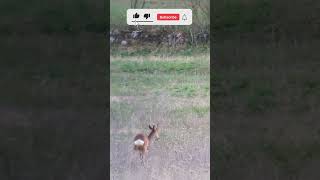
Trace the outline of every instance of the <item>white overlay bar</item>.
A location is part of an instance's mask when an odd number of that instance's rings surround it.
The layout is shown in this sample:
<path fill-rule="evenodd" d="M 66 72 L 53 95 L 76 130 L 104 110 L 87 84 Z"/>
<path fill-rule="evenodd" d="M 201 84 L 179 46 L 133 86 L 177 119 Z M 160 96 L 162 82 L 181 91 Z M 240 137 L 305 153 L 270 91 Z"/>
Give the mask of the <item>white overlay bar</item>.
<path fill-rule="evenodd" d="M 127 24 L 130 25 L 191 25 L 192 23 L 192 10 L 190 9 L 128 9 L 127 12 Z"/>

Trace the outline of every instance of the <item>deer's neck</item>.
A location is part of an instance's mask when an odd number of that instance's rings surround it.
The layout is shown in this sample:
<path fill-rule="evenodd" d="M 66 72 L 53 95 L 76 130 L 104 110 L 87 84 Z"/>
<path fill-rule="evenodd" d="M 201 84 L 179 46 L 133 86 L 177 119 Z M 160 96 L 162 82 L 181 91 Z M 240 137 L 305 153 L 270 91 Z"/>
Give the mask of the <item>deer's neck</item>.
<path fill-rule="evenodd" d="M 155 133 L 154 131 L 151 131 L 149 135 L 148 134 L 148 138 L 150 141 L 153 137 Z"/>

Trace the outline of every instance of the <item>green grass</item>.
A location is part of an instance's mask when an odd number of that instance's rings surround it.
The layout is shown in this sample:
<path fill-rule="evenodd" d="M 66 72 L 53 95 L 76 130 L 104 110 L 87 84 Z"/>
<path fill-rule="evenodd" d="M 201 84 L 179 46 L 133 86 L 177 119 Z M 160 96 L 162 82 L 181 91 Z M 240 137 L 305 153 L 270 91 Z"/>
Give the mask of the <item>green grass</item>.
<path fill-rule="evenodd" d="M 170 91 L 171 96 L 182 97 L 191 97 L 200 96 L 205 97 L 209 96 L 209 86 L 207 83 L 199 84 L 194 83 L 192 84 L 188 83 L 185 83 L 181 84 L 175 84 L 167 89 Z"/>
<path fill-rule="evenodd" d="M 286 2 L 281 2 L 274 0 L 256 0 L 252 1 L 242 0 L 239 1 L 230 0 L 226 1 L 222 1 L 216 2 L 214 8 L 213 21 L 215 32 L 221 36 L 216 38 L 222 37 L 224 33 L 230 33 L 224 35 L 235 35 L 241 33 L 248 33 L 252 32 L 259 33 L 260 37 L 262 34 L 277 35 L 272 38 L 282 38 L 286 37 L 295 38 L 295 32 L 299 32 L 299 34 L 304 36 L 311 35 L 319 37 L 316 28 L 311 24 L 316 24 L 316 16 L 319 16 L 317 8 L 313 8 L 319 6 L 319 2 L 311 1 L 307 2 L 295 1 L 290 3 L 290 7 L 289 9 Z M 310 18 L 307 14 L 313 14 L 314 18 Z M 308 25 L 304 24 L 308 21 Z"/>
<path fill-rule="evenodd" d="M 143 110 L 143 114 L 137 125 L 141 126 L 143 121 L 151 119 L 162 119 L 164 124 L 168 123 L 177 127 L 181 127 L 178 122 L 185 124 L 197 122 L 198 118 L 202 118 L 209 113 L 209 104 L 205 105 L 201 104 L 196 105 L 202 101 L 208 100 L 209 96 L 209 83 L 210 79 L 209 72 L 209 58 L 208 54 L 199 54 L 192 56 L 172 56 L 164 58 L 155 56 L 126 57 L 120 56 L 111 56 L 110 78 L 111 82 L 111 96 L 119 100 L 111 103 L 112 121 L 115 125 L 114 128 L 119 128 L 133 123 L 137 123 L 135 118 L 142 112 L 139 111 Z M 189 114 L 195 115 L 193 120 L 185 117 Z"/>
<path fill-rule="evenodd" d="M 227 167 L 231 164 L 236 164 L 242 161 L 242 162 L 251 163 L 257 158 L 261 159 L 261 164 L 267 164 L 271 163 L 278 172 L 285 172 L 286 174 L 295 175 L 299 174 L 307 162 L 313 158 L 319 158 L 319 144 L 316 143 L 297 146 L 293 144 L 286 144 L 276 145 L 273 143 L 266 143 L 263 145 L 255 144 L 257 145 L 243 146 L 237 146 L 233 144 L 218 144 L 218 142 L 215 146 L 215 155 L 214 159 L 216 163 L 216 170 L 219 170 L 219 175 L 225 175 L 228 171 Z M 264 156 L 266 158 L 260 158 Z"/>
<path fill-rule="evenodd" d="M 320 43 L 318 39 L 313 39 L 312 43 L 308 40 L 300 41 L 295 44 L 288 40 L 282 40 L 278 43 L 261 41 L 251 38 L 218 41 L 215 45 L 217 61 L 211 77 L 213 81 L 211 89 L 212 93 L 215 123 L 211 128 L 215 130 L 214 147 L 214 158 L 216 173 L 216 179 L 234 179 L 234 173 L 241 179 L 258 179 L 262 173 L 266 173 L 267 179 L 310 179 L 312 175 L 308 176 L 310 172 L 316 172 L 317 165 L 320 159 L 318 138 L 319 138 L 317 118 L 320 106 L 319 99 L 319 66 L 314 55 L 317 51 L 317 47 Z"/>
<path fill-rule="evenodd" d="M 272 89 L 263 87 L 262 88 L 261 86 L 254 89 L 251 95 L 249 95 L 248 99 L 248 103 L 247 105 L 250 111 L 255 112 L 259 112 L 266 111 L 270 109 L 275 108 L 276 104 L 276 100 L 275 95 Z"/>
<path fill-rule="evenodd" d="M 312 159 L 313 158 L 319 158 L 319 148 L 320 148 L 319 144 L 315 143 L 314 144 L 300 145 L 302 146 L 292 145 L 277 145 L 273 144 L 265 145 L 264 148 L 264 152 L 270 157 L 273 162 L 275 166 L 285 169 L 288 173 L 293 173 L 298 174 L 299 170 L 303 167 L 305 162 Z"/>
<path fill-rule="evenodd" d="M 127 9 L 131 8 L 130 7 L 130 1 L 126 1 L 120 0 L 121 1 L 117 0 L 119 1 L 111 1 L 110 4 L 110 24 L 118 26 L 125 26 L 126 24 L 126 15 Z"/>
<path fill-rule="evenodd" d="M 73 0 L 67 0 L 62 2 L 58 2 L 51 0 L 45 2 L 36 0 L 25 2 L 6 1 L 8 0 L 1 2 L 0 11 L 3 18 L 0 27 L 0 32 L 6 34 L 31 32 L 33 31 L 46 34 L 59 33 L 76 34 L 80 32 L 98 32 L 100 33 L 105 31 L 106 21 L 104 14 L 103 1 L 93 1 L 81 0 L 77 1 Z M 10 21 L 6 18 L 10 16 Z"/>
<path fill-rule="evenodd" d="M 168 56 L 164 57 L 158 56 L 111 56 L 110 76 L 111 80 L 110 84 L 111 88 L 110 94 L 111 98 L 111 158 L 112 166 L 111 173 L 119 176 L 132 170 L 129 159 L 136 155 L 130 152 L 127 152 L 128 143 L 133 138 L 134 134 L 139 132 L 148 133 L 148 124 L 160 123 L 160 140 L 154 143 L 150 148 L 150 154 L 153 153 L 153 157 L 168 157 L 165 159 L 159 159 L 156 162 L 162 165 L 154 169 L 159 172 L 159 176 L 166 180 L 164 173 L 176 173 L 168 166 L 177 165 L 181 162 L 185 164 L 182 171 L 175 176 L 186 176 L 184 172 L 189 173 L 190 168 L 209 178 L 209 174 L 197 168 L 187 166 L 192 160 L 183 160 L 180 158 L 191 159 L 180 155 L 186 154 L 190 157 L 191 152 L 193 159 L 199 159 L 205 156 L 206 160 L 201 160 L 201 164 L 208 164 L 209 156 L 208 145 L 209 147 L 209 140 L 198 141 L 199 137 L 208 139 L 209 137 L 209 82 L 210 78 L 209 63 L 209 54 L 195 54 L 191 56 Z M 199 147 L 198 151 L 193 150 L 194 147 Z M 149 178 L 149 174 L 143 177 Z M 128 179 L 120 177 L 116 179 Z"/>
<path fill-rule="evenodd" d="M 189 57 L 189 60 L 183 61 L 183 57 L 177 57 L 178 61 L 173 57 L 168 59 L 160 60 L 163 58 L 151 57 L 146 57 L 141 60 L 127 57 L 121 57 L 111 62 L 111 91 L 115 94 L 121 95 L 126 94 L 130 94 L 141 95 L 145 93 L 150 93 L 154 94 L 165 93 L 169 94 L 173 96 L 182 97 L 207 96 L 209 95 L 209 75 L 208 57 L 205 56 L 199 59 L 195 57 Z"/>
<path fill-rule="evenodd" d="M 185 56 L 191 56 L 195 54 L 202 54 L 209 53 L 211 48 L 207 45 L 203 45 L 193 46 L 187 45 L 187 47 L 183 48 L 178 48 L 162 46 L 156 46 L 153 44 L 140 44 L 139 46 L 135 46 L 128 48 L 128 49 L 117 46 L 116 45 L 111 47 L 111 51 L 110 52 L 112 56 L 131 57 L 136 56 L 140 57 L 143 56 L 156 56 L 160 57 Z"/>
<path fill-rule="evenodd" d="M 164 92 L 176 97 L 180 97 L 203 96 L 208 96 L 209 94 L 209 79 L 207 75 L 203 74 L 191 74 L 181 73 L 177 74 L 167 73 L 152 73 L 154 74 L 140 72 L 135 74 L 133 77 L 132 73 L 123 72 L 111 72 L 111 91 L 116 95 L 123 95 L 127 94 L 142 95 L 146 92 L 154 94 L 160 94 Z M 193 89 L 191 93 L 188 87 Z M 194 83 L 197 82 L 197 84 Z"/>
<path fill-rule="evenodd" d="M 3 60 L 0 68 L 1 80 L 1 86 L 6 88 L 1 89 L 1 104 L 13 105 L 17 107 L 47 107 L 64 108 L 72 106 L 76 107 L 87 106 L 100 106 L 105 103 L 98 97 L 105 96 L 104 85 L 98 84 L 99 78 L 105 72 L 105 68 L 97 65 L 98 63 L 91 63 L 91 58 L 98 59 L 104 58 L 98 53 L 103 47 L 99 45 L 100 37 L 90 34 L 83 34 L 78 40 L 71 36 L 61 35 L 50 36 L 42 35 L 19 36 L 19 35 L 4 36 L 5 40 L 0 43 L 0 46 L 3 50 Z M 88 54 L 94 51 L 97 53 L 92 54 L 90 59 Z M 83 48 L 81 55 L 78 51 L 80 47 Z M 21 58 L 28 59 L 28 61 L 20 61 Z M 83 104 L 83 97 L 87 102 Z M 88 40 L 82 41 L 84 37 Z M 37 52 L 37 56 L 34 57 L 35 52 Z M 74 48 L 64 48 L 72 46 Z M 47 63 L 42 63 L 44 59 Z M 41 48 L 38 44 L 42 44 Z M 78 95 L 82 98 L 77 98 Z"/>
<path fill-rule="evenodd" d="M 269 23 L 268 19 L 272 11 L 270 2 L 266 1 L 259 0 L 257 1 L 253 1 L 250 3 L 246 3 L 242 1 L 226 1 L 222 3 L 217 3 L 216 10 L 214 21 L 215 21 L 214 26 L 216 30 L 225 29 L 230 29 L 247 32 L 254 31 L 266 23 Z"/>
<path fill-rule="evenodd" d="M 210 113 L 210 107 L 208 106 L 189 106 L 191 107 L 186 107 L 173 110 L 172 112 L 176 118 L 177 117 L 179 119 L 184 118 L 188 116 L 190 116 L 190 114 L 194 114 L 199 118 L 201 118 Z"/>
<path fill-rule="evenodd" d="M 112 62 L 112 66 L 117 66 L 121 72 L 132 73 L 183 73 L 194 73 L 198 70 L 200 66 L 199 63 L 193 62 L 188 63 L 182 62 L 175 62 L 177 61 L 169 62 L 160 62 L 162 61 L 156 62 L 145 61 L 141 62 L 121 62 L 117 61 L 119 62 Z"/>

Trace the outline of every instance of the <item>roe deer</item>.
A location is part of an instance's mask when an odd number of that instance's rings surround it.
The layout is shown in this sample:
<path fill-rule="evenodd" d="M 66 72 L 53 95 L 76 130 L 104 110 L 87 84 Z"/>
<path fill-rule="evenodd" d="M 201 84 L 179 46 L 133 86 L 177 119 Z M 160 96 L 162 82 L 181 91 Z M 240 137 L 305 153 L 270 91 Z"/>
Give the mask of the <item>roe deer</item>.
<path fill-rule="evenodd" d="M 136 135 L 134 139 L 134 150 L 138 150 L 140 153 L 140 157 L 143 164 L 143 159 L 144 155 L 148 152 L 150 143 L 153 137 L 155 136 L 156 140 L 159 139 L 159 124 L 156 125 L 158 126 L 152 125 L 154 126 L 149 125 L 149 129 L 152 131 L 150 133 L 147 137 L 146 135 L 141 133 Z"/>

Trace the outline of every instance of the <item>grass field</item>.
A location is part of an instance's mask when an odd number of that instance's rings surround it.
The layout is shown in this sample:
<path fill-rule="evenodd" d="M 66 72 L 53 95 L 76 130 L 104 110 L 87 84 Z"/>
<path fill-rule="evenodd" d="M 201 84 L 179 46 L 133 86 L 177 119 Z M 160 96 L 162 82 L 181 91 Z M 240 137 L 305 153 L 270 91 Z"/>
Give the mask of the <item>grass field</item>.
<path fill-rule="evenodd" d="M 265 43 L 246 39 L 217 42 L 215 46 L 217 59 L 214 63 L 215 73 L 211 75 L 214 80 L 211 95 L 214 100 L 212 116 L 214 120 L 210 129 L 215 133 L 213 139 L 214 179 L 232 180 L 236 177 L 240 179 L 274 179 L 289 180 L 294 179 L 301 180 L 306 179 L 315 180 L 320 178 L 318 173 L 316 173 L 320 160 L 319 126 L 320 96 L 319 92 L 320 82 L 319 76 L 320 72 L 319 54 L 316 49 L 320 44 L 320 40 L 300 41 L 294 43 L 290 41 L 281 41 L 277 43 Z"/>
<path fill-rule="evenodd" d="M 111 152 L 111 179 L 123 180 L 132 179 L 209 179 L 210 156 L 209 105 L 210 80 L 209 63 L 209 56 L 207 53 L 190 56 L 174 56 L 165 58 L 157 56 L 135 56 L 129 57 L 111 56 L 111 102 L 111 119 L 110 130 L 111 140 L 110 144 Z M 141 165 L 138 153 L 133 151 L 133 139 L 136 133 L 148 133 L 148 125 L 153 123 L 160 123 L 161 128 L 160 135 L 160 140 L 153 143 L 147 158 L 147 163 L 146 168 Z"/>
<path fill-rule="evenodd" d="M 153 44 L 125 47 L 111 46 L 110 89 L 110 130 L 111 140 L 110 145 L 111 167 L 110 171 L 111 179 L 117 180 L 152 179 L 176 180 L 183 179 L 193 180 L 200 179 L 210 179 L 210 104 L 210 59 L 208 46 L 189 47 L 177 48 L 162 46 L 157 46 Z M 147 156 L 145 168 L 141 163 L 138 152 L 133 151 L 133 138 L 138 133 L 149 133 L 148 125 L 160 123 L 160 140 L 153 143 Z M 110 17 L 111 28 L 126 29 L 126 9 L 130 7 L 130 1 L 119 0 L 110 2 L 112 16 Z M 159 3 L 155 6 L 149 4 L 144 8 L 185 8 L 189 6 L 169 0 L 164 3 Z M 202 20 L 208 24 L 209 20 Z"/>
<path fill-rule="evenodd" d="M 107 86 L 104 79 L 105 71 L 105 60 L 103 35 L 84 33 L 78 36 L 60 35 L 53 35 L 49 36 L 45 34 L 38 35 L 28 34 L 28 36 L 20 35 L 0 35 L 0 46 L 2 50 L 1 56 L 0 77 L 0 111 L 1 117 L 0 124 L 1 128 L 0 137 L 0 180 L 18 180 L 69 179 L 102 179 L 106 177 L 106 146 L 105 142 L 106 130 L 106 119 L 105 101 Z"/>

